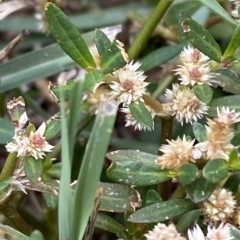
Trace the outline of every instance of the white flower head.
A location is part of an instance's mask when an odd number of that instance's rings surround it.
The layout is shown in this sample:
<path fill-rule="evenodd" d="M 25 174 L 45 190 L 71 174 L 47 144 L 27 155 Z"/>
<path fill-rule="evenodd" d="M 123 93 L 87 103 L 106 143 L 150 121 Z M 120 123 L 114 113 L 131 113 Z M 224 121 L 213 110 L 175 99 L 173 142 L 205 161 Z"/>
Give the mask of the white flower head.
<path fill-rule="evenodd" d="M 214 82 L 214 78 L 219 74 L 211 72 L 211 68 L 209 64 L 207 63 L 203 64 L 198 66 L 192 63 L 188 63 L 184 65 L 179 65 L 179 67 L 178 68 L 174 70 L 176 75 L 180 75 L 179 80 L 183 85 L 192 85 L 192 86 L 196 84 L 201 85 L 205 83 L 209 84 L 207 85 L 213 85 L 210 83 Z"/>
<path fill-rule="evenodd" d="M 217 222 L 221 221 L 223 222 L 227 221 L 228 218 L 232 218 L 234 214 L 236 206 L 236 201 L 232 193 L 232 192 L 229 191 L 223 188 L 220 188 L 215 190 L 212 194 L 203 204 L 203 212 L 207 219 L 212 222 Z"/>
<path fill-rule="evenodd" d="M 232 236 L 231 235 L 230 228 L 228 224 L 221 223 L 217 228 L 215 227 L 212 228 L 208 226 L 208 232 L 206 238 L 206 240 L 231 240 L 235 238 Z"/>
<path fill-rule="evenodd" d="M 126 121 L 125 127 L 132 126 L 134 126 L 134 129 L 137 130 L 141 131 L 144 130 L 144 131 L 147 130 L 152 131 L 150 130 L 154 129 L 154 121 L 153 124 L 152 128 L 150 128 L 146 126 L 143 125 L 134 118 L 131 113 L 129 108 L 121 108 L 120 112 L 126 113 L 125 117 Z M 146 106 L 150 112 L 152 117 L 153 120 L 155 116 L 155 115 L 154 111 L 150 108 Z"/>
<path fill-rule="evenodd" d="M 189 141 L 187 140 L 185 135 L 184 134 L 183 139 L 177 138 L 177 140 L 167 140 L 168 144 L 164 144 L 158 149 L 164 154 L 157 158 L 156 162 L 158 162 L 162 169 L 163 168 L 164 168 L 176 170 L 182 165 L 185 163 L 190 162 L 195 162 L 195 161 L 193 157 L 193 145 L 195 140 Z"/>
<path fill-rule="evenodd" d="M 222 107 L 221 109 L 217 108 L 217 114 L 218 116 L 217 121 L 225 124 L 229 126 L 235 123 L 240 121 L 240 113 L 236 113 L 235 110 L 231 110 L 227 107 Z"/>
<path fill-rule="evenodd" d="M 197 49 L 189 46 L 187 48 L 186 46 L 180 54 L 180 57 L 181 61 L 184 65 L 189 63 L 193 63 L 197 65 L 198 64 L 202 64 L 207 62 L 211 59 Z"/>
<path fill-rule="evenodd" d="M 154 228 L 153 230 L 148 232 L 148 233 L 143 236 L 145 236 L 147 240 L 186 240 L 186 238 L 181 236 L 181 234 L 177 232 L 176 227 L 172 224 L 171 224 L 168 226 L 164 225 L 166 224 L 158 223 Z"/>
<path fill-rule="evenodd" d="M 229 0 L 233 2 L 234 7 L 231 13 L 231 15 L 235 18 L 239 18 L 238 10 L 240 6 L 240 1 L 238 0 Z"/>
<path fill-rule="evenodd" d="M 113 73 L 115 80 L 111 81 L 109 85 L 112 91 L 111 91 L 109 95 L 111 99 L 115 100 L 118 104 L 122 103 L 124 107 L 128 105 L 132 102 L 143 101 L 142 95 L 146 93 L 146 89 L 145 89 L 148 84 L 149 83 L 145 82 L 146 77 L 142 71 L 137 71 L 141 64 L 137 62 L 133 64 L 133 62 L 130 62 L 129 64 Z"/>
<path fill-rule="evenodd" d="M 7 151 L 10 152 L 15 152 L 19 153 L 17 155 L 18 157 L 23 156 L 27 156 L 31 155 L 32 156 L 36 159 L 40 159 L 44 157 L 46 155 L 45 152 L 51 152 L 54 147 L 54 146 L 50 145 L 45 139 L 44 134 L 46 129 L 46 125 L 47 124 L 43 123 L 42 124 L 36 132 L 31 131 L 29 136 L 24 135 L 24 136 L 15 135 L 12 142 L 8 143 L 6 146 Z"/>
<path fill-rule="evenodd" d="M 207 113 L 208 108 L 207 104 L 199 100 L 194 93 L 192 89 L 189 88 L 184 86 L 179 87 L 181 86 L 178 84 L 173 84 L 172 86 L 172 90 L 168 89 L 166 91 L 165 95 L 167 99 L 171 101 L 172 105 L 173 115 L 175 115 L 178 122 L 181 122 L 182 125 L 185 120 L 186 123 L 190 122 L 191 124 L 196 121 L 204 116 L 202 115 Z"/>
<path fill-rule="evenodd" d="M 194 228 L 191 230 L 189 228 L 188 233 L 188 240 L 205 240 L 205 237 L 200 227 L 196 224 Z"/>

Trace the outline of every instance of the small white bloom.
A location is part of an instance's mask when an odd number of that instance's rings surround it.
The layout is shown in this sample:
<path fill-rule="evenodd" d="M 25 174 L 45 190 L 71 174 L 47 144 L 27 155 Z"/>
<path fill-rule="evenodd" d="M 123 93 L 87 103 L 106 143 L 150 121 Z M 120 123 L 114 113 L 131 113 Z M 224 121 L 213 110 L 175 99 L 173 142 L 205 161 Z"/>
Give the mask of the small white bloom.
<path fill-rule="evenodd" d="M 203 204 L 203 212 L 206 217 L 210 221 L 216 222 L 221 221 L 225 222 L 228 218 L 232 218 L 234 215 L 235 210 L 236 206 L 236 201 L 232 193 L 232 192 L 229 191 L 223 188 L 220 188 L 215 190 L 212 194 Z"/>
<path fill-rule="evenodd" d="M 240 113 L 236 113 L 235 110 L 231 110 L 227 107 L 222 107 L 222 109 L 217 108 L 217 114 L 218 116 L 217 121 L 225 124 L 229 126 L 235 123 L 240 121 Z"/>
<path fill-rule="evenodd" d="M 153 230 L 148 232 L 148 233 L 143 236 L 145 236 L 147 240 L 186 240 L 186 238 L 181 236 L 181 234 L 177 232 L 176 227 L 172 224 L 171 224 L 168 226 L 164 225 L 166 224 L 158 223 L 154 228 Z"/>
<path fill-rule="evenodd" d="M 205 240 L 205 237 L 201 229 L 198 225 L 197 223 L 194 228 L 191 230 L 189 228 L 188 233 L 188 239 L 191 240 Z"/>
<path fill-rule="evenodd" d="M 183 85 L 189 85 L 189 84 L 193 86 L 193 85 L 198 84 L 200 85 L 206 83 L 211 86 L 211 82 L 214 82 L 213 78 L 219 74 L 211 72 L 211 68 L 209 64 L 205 64 L 207 63 L 198 66 L 192 63 L 188 63 L 184 65 L 179 65 L 179 67 L 178 68 L 174 70 L 176 75 L 180 75 L 179 80 Z"/>
<path fill-rule="evenodd" d="M 132 115 L 129 109 L 130 108 L 121 108 L 121 110 L 119 111 L 126 113 L 125 117 L 126 121 L 125 127 L 132 126 L 134 126 L 134 129 L 137 130 L 141 131 L 144 130 L 144 131 L 147 130 L 152 131 L 150 130 L 154 129 L 154 121 L 153 124 L 152 128 L 150 128 L 146 126 L 143 125 L 136 120 Z M 152 118 L 153 120 L 155 116 L 155 115 L 154 111 L 149 108 L 147 109 L 150 111 Z"/>
<path fill-rule="evenodd" d="M 168 89 L 167 88 L 165 95 L 167 99 L 171 101 L 173 113 L 173 115 L 176 115 L 176 118 L 179 123 L 180 121 L 182 125 L 185 120 L 186 123 L 190 122 L 191 124 L 199 119 L 197 118 L 202 118 L 203 114 L 206 114 L 208 108 L 207 104 L 199 100 L 194 93 L 192 89 L 189 88 L 184 86 L 179 87 L 181 86 L 178 84 L 173 84 L 172 86 L 172 90 Z"/>
<path fill-rule="evenodd" d="M 137 62 L 133 64 L 133 62 L 130 62 L 129 64 L 113 73 L 115 80 L 111 81 L 109 85 L 112 91 L 111 91 L 109 95 L 111 100 L 112 99 L 114 100 L 119 104 L 123 103 L 123 107 L 130 104 L 132 102 L 143 101 L 143 94 L 147 93 L 146 92 L 146 86 L 150 83 L 144 82 L 146 78 L 146 77 L 142 71 L 137 71 L 141 64 Z"/>
<path fill-rule="evenodd" d="M 211 59 L 209 57 L 205 55 L 197 49 L 189 46 L 186 49 L 186 46 L 180 54 L 180 57 L 181 61 L 184 65 L 189 63 L 193 63 L 197 65 L 198 64 L 202 64 L 207 62 Z"/>
<path fill-rule="evenodd" d="M 235 18 L 239 18 L 238 10 L 240 6 L 240 1 L 238 0 L 229 0 L 233 2 L 234 7 L 231 13 L 231 15 Z"/>
<path fill-rule="evenodd" d="M 206 240 L 231 240 L 235 238 L 232 236 L 231 235 L 230 228 L 228 224 L 221 223 L 217 228 L 215 227 L 212 228 L 208 226 L 208 231 L 207 235 Z"/>
<path fill-rule="evenodd" d="M 182 165 L 185 163 L 190 162 L 195 162 L 194 158 L 193 157 L 193 145 L 195 140 L 189 141 L 186 138 L 184 134 L 183 139 L 177 138 L 177 140 L 167 140 L 168 144 L 164 144 L 158 149 L 164 154 L 157 158 L 156 163 L 157 161 L 163 170 L 164 168 L 176 170 Z"/>

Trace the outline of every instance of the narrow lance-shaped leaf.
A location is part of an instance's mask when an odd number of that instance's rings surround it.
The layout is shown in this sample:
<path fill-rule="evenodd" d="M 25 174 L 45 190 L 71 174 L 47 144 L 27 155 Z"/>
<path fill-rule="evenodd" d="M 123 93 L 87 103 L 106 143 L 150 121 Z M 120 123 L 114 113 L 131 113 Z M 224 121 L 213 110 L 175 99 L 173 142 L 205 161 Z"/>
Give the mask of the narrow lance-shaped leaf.
<path fill-rule="evenodd" d="M 221 62 L 221 58 L 222 54 L 220 47 L 218 44 L 206 29 L 205 29 L 199 24 L 197 22 L 190 18 L 189 18 L 182 22 L 182 25 L 184 33 L 193 46 L 200 50 L 203 53 L 212 59 L 218 62 Z"/>
<path fill-rule="evenodd" d="M 105 156 L 106 150 L 108 146 L 111 134 L 115 119 L 117 108 L 116 106 L 109 102 L 103 102 L 99 109 L 99 111 L 94 123 L 86 149 L 83 159 L 81 167 L 78 178 L 78 182 L 76 187 L 76 191 L 74 197 L 74 210 L 72 231 L 73 233 L 73 239 L 82 239 L 85 229 L 87 225 L 88 219 L 91 213 L 100 177 Z"/>
<path fill-rule="evenodd" d="M 45 12 L 50 28 L 51 32 L 63 50 L 76 62 L 83 68 L 89 70 L 96 67 L 94 60 L 89 50 L 87 45 L 79 31 L 73 24 L 69 19 L 55 4 L 51 3 L 47 3 L 45 7 Z"/>

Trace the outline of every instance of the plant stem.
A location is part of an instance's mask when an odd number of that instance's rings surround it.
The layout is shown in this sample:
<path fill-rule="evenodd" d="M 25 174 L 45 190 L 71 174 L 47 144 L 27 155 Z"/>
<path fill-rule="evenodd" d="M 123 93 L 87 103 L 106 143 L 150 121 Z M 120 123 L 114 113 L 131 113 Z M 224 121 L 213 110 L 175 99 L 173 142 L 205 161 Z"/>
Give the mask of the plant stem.
<path fill-rule="evenodd" d="M 3 204 L 0 205 L 0 210 L 8 219 L 13 224 L 16 229 L 27 235 L 30 235 L 32 231 L 32 230 L 29 225 L 25 222 L 16 210 L 10 201 L 6 200 Z"/>
<path fill-rule="evenodd" d="M 150 17 L 147 21 L 131 46 L 128 52 L 129 58 L 132 59 L 137 58 L 141 51 L 145 46 L 145 45 L 159 22 L 162 18 L 172 3 L 174 1 L 168 0 L 160 0 L 158 4 L 153 12 L 150 16 Z"/>
<path fill-rule="evenodd" d="M 14 153 L 10 153 L 7 158 L 2 171 L 0 177 L 0 181 L 2 181 L 12 176 L 15 169 L 16 165 L 18 161 L 17 152 L 12 152 Z"/>
<path fill-rule="evenodd" d="M 171 75 L 167 75 L 159 84 L 156 90 L 155 90 L 151 96 L 156 99 L 157 98 L 159 97 L 170 84 L 173 80 L 174 78 L 175 77 Z"/>

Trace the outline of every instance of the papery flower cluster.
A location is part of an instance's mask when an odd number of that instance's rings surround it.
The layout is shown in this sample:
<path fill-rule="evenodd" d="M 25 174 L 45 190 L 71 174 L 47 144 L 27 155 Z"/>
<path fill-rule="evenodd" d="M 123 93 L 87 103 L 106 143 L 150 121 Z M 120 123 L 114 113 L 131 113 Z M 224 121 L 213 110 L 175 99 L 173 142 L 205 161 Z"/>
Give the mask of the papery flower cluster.
<path fill-rule="evenodd" d="M 208 226 L 207 230 L 207 234 L 206 237 L 200 227 L 196 224 L 192 230 L 189 229 L 187 233 L 187 237 L 182 236 L 177 230 L 174 224 L 166 225 L 163 223 L 159 223 L 153 227 L 155 228 L 146 234 L 145 233 L 146 240 L 230 240 L 234 239 L 232 235 L 231 237 L 230 226 L 227 224 L 222 223 L 216 227 L 212 227 Z"/>
<path fill-rule="evenodd" d="M 173 84 L 172 90 L 167 89 L 165 95 L 167 100 L 172 104 L 173 116 L 176 116 L 177 121 L 183 124 L 184 122 L 193 124 L 192 123 L 203 117 L 203 115 L 207 113 L 208 107 L 206 103 L 197 98 L 192 88 L 193 85 L 199 85 L 206 84 L 211 85 L 217 75 L 217 74 L 212 72 L 212 61 L 205 55 L 198 50 L 189 46 L 182 51 L 180 55 L 180 58 L 182 65 L 179 65 L 177 69 L 174 70 L 179 77 L 180 84 Z"/>
<path fill-rule="evenodd" d="M 238 0 L 231 0 L 229 1 L 233 2 L 233 8 L 231 12 L 231 14 L 234 18 L 238 18 L 239 20 L 238 8 L 239 10 L 240 5 L 240 1 Z"/>
<path fill-rule="evenodd" d="M 27 129 L 29 125 L 29 120 L 25 111 L 21 114 L 20 118 L 14 121 L 15 125 L 15 133 L 13 137 L 13 141 L 7 144 L 6 147 L 7 151 L 11 153 L 16 152 L 17 152 L 17 157 L 30 156 L 34 157 L 37 161 L 37 159 L 42 159 L 46 154 L 46 152 L 51 152 L 54 147 L 47 142 L 44 136 L 44 135 L 46 128 L 46 123 L 42 123 L 40 127 L 35 131 L 34 130 L 34 129 L 27 132 Z M 10 111 L 14 109 L 16 110 L 16 104 L 23 106 L 21 107 L 25 106 L 24 102 L 22 98 L 18 98 L 8 103 L 8 110 Z"/>

